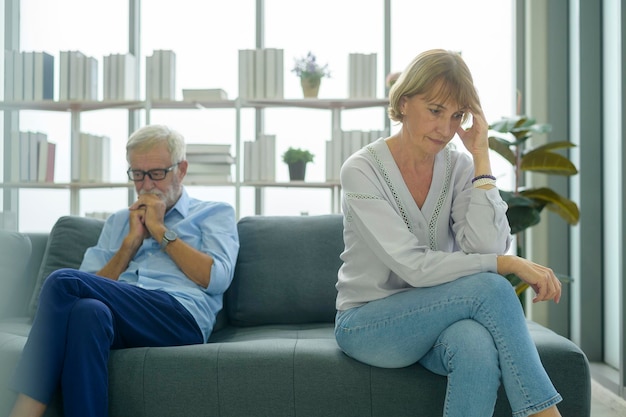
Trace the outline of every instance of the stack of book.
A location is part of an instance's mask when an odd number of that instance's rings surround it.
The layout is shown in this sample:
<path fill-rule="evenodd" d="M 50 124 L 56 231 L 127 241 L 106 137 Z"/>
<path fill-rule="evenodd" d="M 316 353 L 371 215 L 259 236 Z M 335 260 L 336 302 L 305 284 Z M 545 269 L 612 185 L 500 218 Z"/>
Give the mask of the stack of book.
<path fill-rule="evenodd" d="M 267 181 L 271 182 L 275 181 L 276 149 L 276 139 L 275 135 L 262 135 L 255 141 L 248 141 L 244 142 L 244 171 L 243 173 L 244 181 Z"/>
<path fill-rule="evenodd" d="M 72 159 L 72 181 L 93 183 L 106 182 L 110 181 L 110 138 L 106 136 L 102 136 L 81 132 L 78 149 L 79 158 L 76 160 Z"/>
<path fill-rule="evenodd" d="M 111 54 L 103 57 L 103 96 L 105 101 L 114 101 L 137 100 L 139 95 L 136 79 L 136 71 L 137 61 L 134 55 L 129 53 L 125 54 Z"/>
<path fill-rule="evenodd" d="M 4 101 L 23 101 L 54 100 L 54 57 L 46 52 L 20 52 L 12 50 L 5 50 L 5 58 L 4 63 L 5 67 L 4 88 Z"/>
<path fill-rule="evenodd" d="M 377 57 L 376 53 L 367 54 L 355 53 L 349 53 L 349 72 L 348 76 L 349 82 L 349 86 L 348 97 L 355 99 L 365 99 L 376 98 L 377 72 Z"/>
<path fill-rule="evenodd" d="M 363 147 L 379 138 L 388 136 L 386 130 L 376 130 L 368 131 L 353 130 L 349 131 L 339 131 L 331 140 L 326 142 L 326 181 L 338 181 L 341 167 L 344 161 L 351 155 Z"/>
<path fill-rule="evenodd" d="M 154 50 L 152 56 L 146 56 L 146 95 L 149 100 L 176 100 L 176 95 L 175 84 L 176 78 L 176 56 L 174 52 L 170 50 Z"/>
<path fill-rule="evenodd" d="M 188 162 L 188 169 L 185 178 L 185 183 L 227 183 L 232 182 L 232 166 L 235 161 L 230 152 L 230 144 L 210 144 L 190 143 L 186 145 L 186 159 Z"/>
<path fill-rule="evenodd" d="M 46 134 L 39 132 L 22 131 L 14 133 L 11 137 L 12 171 L 10 174 L 11 181 L 20 182 L 54 182 L 55 158 L 56 144 L 48 141 Z"/>
<path fill-rule="evenodd" d="M 59 80 L 59 101 L 93 101 L 98 100 L 98 62 L 95 58 L 87 56 L 79 51 L 60 51 Z"/>
<path fill-rule="evenodd" d="M 273 48 L 265 48 L 263 49 L 251 49 L 239 50 L 239 97 L 243 99 L 282 99 L 284 95 L 284 50 Z"/>
<path fill-rule="evenodd" d="M 228 95 L 223 89 L 215 88 L 209 89 L 182 89 L 183 97 L 183 101 L 190 102 L 216 101 L 223 100 L 228 100 Z"/>

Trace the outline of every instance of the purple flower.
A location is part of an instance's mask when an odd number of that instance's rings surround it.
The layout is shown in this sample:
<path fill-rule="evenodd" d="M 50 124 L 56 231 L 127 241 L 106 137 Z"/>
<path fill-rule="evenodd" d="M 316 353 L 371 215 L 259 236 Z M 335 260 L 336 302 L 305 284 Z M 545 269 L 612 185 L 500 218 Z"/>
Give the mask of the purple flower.
<path fill-rule="evenodd" d="M 318 64 L 316 57 L 310 50 L 305 57 L 298 58 L 294 58 L 294 67 L 292 70 L 298 77 L 303 78 L 318 78 L 329 77 L 331 76 L 330 71 L 328 68 L 328 64 L 322 65 Z"/>

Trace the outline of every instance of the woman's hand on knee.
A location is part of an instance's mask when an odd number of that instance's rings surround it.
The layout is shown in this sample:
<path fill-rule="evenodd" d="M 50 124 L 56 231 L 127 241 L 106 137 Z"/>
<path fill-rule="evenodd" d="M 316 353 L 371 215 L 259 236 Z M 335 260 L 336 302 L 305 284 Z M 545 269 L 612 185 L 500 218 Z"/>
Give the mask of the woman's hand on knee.
<path fill-rule="evenodd" d="M 532 287 L 535 292 L 534 302 L 553 300 L 557 303 L 560 301 L 561 293 L 561 283 L 552 270 L 549 268 L 520 257 L 511 255 L 503 255 L 497 257 L 498 273 L 504 275 L 512 273 L 516 275 L 521 279 Z"/>

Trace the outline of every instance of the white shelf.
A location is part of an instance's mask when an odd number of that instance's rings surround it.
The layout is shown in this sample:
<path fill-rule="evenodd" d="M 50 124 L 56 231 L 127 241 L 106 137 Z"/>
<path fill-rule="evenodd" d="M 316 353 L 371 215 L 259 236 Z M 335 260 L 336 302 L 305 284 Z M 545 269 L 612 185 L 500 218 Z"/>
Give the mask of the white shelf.
<path fill-rule="evenodd" d="M 148 101 L 139 100 L 133 101 L 55 101 L 51 100 L 35 101 L 16 101 L 8 102 L 0 101 L 0 110 L 23 110 L 56 111 L 62 112 L 69 111 L 77 111 L 81 112 L 108 109 L 206 109 L 232 109 L 237 107 L 237 99 L 233 100 L 193 101 L 176 101 L 170 100 Z M 373 107 L 380 107 L 388 104 L 388 99 L 345 99 L 341 98 L 333 99 L 312 99 L 255 99 L 242 101 L 240 107 L 245 108 L 292 107 L 329 110 L 336 109 L 359 109 Z"/>
<path fill-rule="evenodd" d="M 337 181 L 320 182 L 298 181 L 279 182 L 261 181 L 248 181 L 241 183 L 242 186 L 259 187 L 272 187 L 295 188 L 332 188 L 339 187 L 340 183 Z"/>
<path fill-rule="evenodd" d="M 247 100 L 242 103 L 242 107 L 268 108 L 269 107 L 296 107 L 314 109 L 323 109 L 327 110 L 338 109 L 358 109 L 374 107 L 380 107 L 388 104 L 388 98 L 380 99 L 375 98 L 371 99 L 349 99 L 345 98 L 331 99 L 325 99 L 310 98 L 306 99 L 255 99 Z"/>
<path fill-rule="evenodd" d="M 56 111 L 62 112 L 69 111 L 75 111 L 79 112 L 108 109 L 140 109 L 145 107 L 145 102 L 141 101 L 61 101 L 44 100 L 40 101 L 28 101 L 0 102 L 0 110 L 21 110 Z"/>
<path fill-rule="evenodd" d="M 134 184 L 129 182 L 125 183 L 116 183 L 104 182 L 100 183 L 84 182 L 74 182 L 64 183 L 56 182 L 52 183 L 46 182 L 21 182 L 17 183 L 13 182 L 14 183 L 0 183 L 0 188 L 12 188 L 35 189 L 90 189 L 113 188 L 133 188 Z"/>

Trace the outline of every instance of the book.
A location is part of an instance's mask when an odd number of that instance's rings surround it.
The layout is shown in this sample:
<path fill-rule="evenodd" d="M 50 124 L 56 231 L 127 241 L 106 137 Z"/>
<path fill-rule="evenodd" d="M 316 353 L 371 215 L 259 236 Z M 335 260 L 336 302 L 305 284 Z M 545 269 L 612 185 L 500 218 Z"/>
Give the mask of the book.
<path fill-rule="evenodd" d="M 160 64 L 161 60 L 160 58 L 161 54 L 159 50 L 154 50 L 152 56 L 146 58 L 146 94 L 148 99 L 155 100 L 159 100 L 161 97 L 160 68 Z"/>
<path fill-rule="evenodd" d="M 98 61 L 92 57 L 86 56 L 84 62 L 84 80 L 83 95 L 82 100 L 93 101 L 98 101 Z"/>
<path fill-rule="evenodd" d="M 230 154 L 230 144 L 217 144 L 195 143 L 186 143 L 186 153 L 188 157 L 190 153 L 191 154 L 198 153 L 202 154 L 211 153 Z"/>
<path fill-rule="evenodd" d="M 277 97 L 276 90 L 277 92 L 276 65 L 278 51 L 274 48 L 267 48 L 263 50 L 264 56 L 264 69 L 263 73 L 264 79 L 264 95 L 261 97 L 272 99 Z"/>
<path fill-rule="evenodd" d="M 69 100 L 69 83 L 70 85 L 69 76 L 70 71 L 69 56 L 69 51 L 60 51 L 59 56 L 59 101 L 65 101 Z"/>
<path fill-rule="evenodd" d="M 20 165 L 19 180 L 21 182 L 29 182 L 30 164 L 30 132 L 24 131 L 19 131 L 19 167 Z"/>
<path fill-rule="evenodd" d="M 46 178 L 47 171 L 48 155 L 48 142 L 46 137 L 40 137 L 37 144 L 37 172 L 35 180 L 38 182 L 44 182 Z"/>
<path fill-rule="evenodd" d="M 212 163 L 231 164 L 235 164 L 235 158 L 228 153 L 188 153 L 186 156 L 186 160 L 190 163 Z"/>
<path fill-rule="evenodd" d="M 136 100 L 138 97 L 136 78 L 136 68 L 137 62 L 136 58 L 133 54 L 127 53 L 129 54 L 122 54 L 117 56 L 116 69 L 116 74 L 117 90 L 116 99 L 125 101 L 126 100 Z"/>
<path fill-rule="evenodd" d="M 189 162 L 188 167 L 187 174 L 221 174 L 230 175 L 232 166 L 231 164 L 195 163 Z"/>
<path fill-rule="evenodd" d="M 238 86 L 239 91 L 238 92 L 239 97 L 243 99 L 250 99 L 254 98 L 255 92 L 255 50 L 253 49 L 238 50 L 238 67 L 239 71 Z"/>
<path fill-rule="evenodd" d="M 13 93 L 13 100 L 18 101 L 22 101 L 24 98 L 24 78 L 23 63 L 24 61 L 22 53 L 16 51 L 14 52 L 13 69 L 14 84 Z"/>
<path fill-rule="evenodd" d="M 184 178 L 183 182 L 187 184 L 193 184 L 216 183 L 228 183 L 232 182 L 232 176 L 224 174 L 194 174 L 188 173 Z"/>
<path fill-rule="evenodd" d="M 69 51 L 69 89 L 68 100 L 83 100 L 85 93 L 85 61 L 86 57 L 81 51 Z"/>
<path fill-rule="evenodd" d="M 55 172 L 56 148 L 56 144 L 52 142 L 48 142 L 47 160 L 46 165 L 46 172 L 44 181 L 50 183 L 54 183 Z"/>
<path fill-rule="evenodd" d="M 33 91 L 34 93 L 34 52 L 30 52 L 22 52 L 23 60 L 23 95 L 22 99 L 26 101 L 32 101 L 34 98 Z"/>
<path fill-rule="evenodd" d="M 9 180 L 12 182 L 20 182 L 20 172 L 22 161 L 20 155 L 20 131 L 11 131 L 11 137 L 10 145 L 11 147 L 10 151 L 11 159 L 10 161 L 11 165 L 11 170 Z"/>
<path fill-rule="evenodd" d="M 54 96 L 54 57 L 46 52 L 33 52 L 33 100 L 53 100 Z"/>
<path fill-rule="evenodd" d="M 254 93 L 253 97 L 258 99 L 266 97 L 265 96 L 265 53 L 263 49 L 256 49 L 255 52 L 255 65 L 254 63 L 255 70 Z"/>
<path fill-rule="evenodd" d="M 259 180 L 266 181 L 275 181 L 276 139 L 276 135 L 261 135 L 258 140 L 260 150 L 259 154 L 260 176 Z"/>
<path fill-rule="evenodd" d="M 161 83 L 159 100 L 176 100 L 176 58 L 175 51 L 165 50 L 161 52 L 161 60 L 159 69 L 160 71 L 160 81 Z"/>
<path fill-rule="evenodd" d="M 215 88 L 209 89 L 182 89 L 183 101 L 206 101 L 227 100 L 228 98 L 227 93 L 223 89 Z"/>

